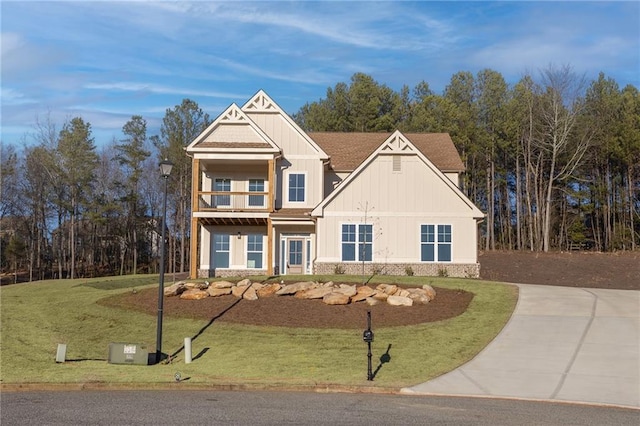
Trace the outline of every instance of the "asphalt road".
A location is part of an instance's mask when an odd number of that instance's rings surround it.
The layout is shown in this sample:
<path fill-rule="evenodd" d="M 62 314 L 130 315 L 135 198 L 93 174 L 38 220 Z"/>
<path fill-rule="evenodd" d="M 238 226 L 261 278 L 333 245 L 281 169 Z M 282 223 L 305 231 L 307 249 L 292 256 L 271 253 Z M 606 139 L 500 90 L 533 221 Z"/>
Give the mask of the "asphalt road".
<path fill-rule="evenodd" d="M 88 391 L 26 392 L 3 392 L 0 396 L 0 421 L 1 425 L 179 425 L 319 425 L 323 424 L 344 425 L 588 425 L 640 425 L 640 410 L 576 404 L 549 403 L 517 400 L 453 397 L 334 393 L 328 394 L 296 392 L 242 392 L 170 390 L 162 391 Z"/>

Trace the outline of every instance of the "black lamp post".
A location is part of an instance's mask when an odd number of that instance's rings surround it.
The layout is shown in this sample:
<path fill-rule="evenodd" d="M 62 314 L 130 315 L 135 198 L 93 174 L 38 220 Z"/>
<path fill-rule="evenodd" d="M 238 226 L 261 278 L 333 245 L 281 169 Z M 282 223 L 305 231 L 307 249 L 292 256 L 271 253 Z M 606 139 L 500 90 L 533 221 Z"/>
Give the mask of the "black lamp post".
<path fill-rule="evenodd" d="M 167 195 L 167 188 L 168 178 L 174 164 L 167 159 L 159 163 L 162 178 L 164 178 L 164 192 L 162 220 L 161 245 L 160 270 L 158 298 L 157 336 L 156 343 L 156 363 L 160 363 L 162 356 L 162 332 L 163 310 L 164 288 L 165 255 L 166 237 L 166 217 Z"/>

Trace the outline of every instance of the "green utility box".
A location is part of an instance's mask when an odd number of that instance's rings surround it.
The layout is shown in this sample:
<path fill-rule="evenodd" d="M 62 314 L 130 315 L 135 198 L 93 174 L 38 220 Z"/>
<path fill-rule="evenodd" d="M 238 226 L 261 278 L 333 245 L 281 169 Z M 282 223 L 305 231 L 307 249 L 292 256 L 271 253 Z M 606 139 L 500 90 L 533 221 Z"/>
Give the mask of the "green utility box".
<path fill-rule="evenodd" d="M 148 353 L 146 345 L 133 343 L 110 343 L 109 346 L 108 362 L 114 364 L 125 364 L 144 365 L 148 365 Z"/>

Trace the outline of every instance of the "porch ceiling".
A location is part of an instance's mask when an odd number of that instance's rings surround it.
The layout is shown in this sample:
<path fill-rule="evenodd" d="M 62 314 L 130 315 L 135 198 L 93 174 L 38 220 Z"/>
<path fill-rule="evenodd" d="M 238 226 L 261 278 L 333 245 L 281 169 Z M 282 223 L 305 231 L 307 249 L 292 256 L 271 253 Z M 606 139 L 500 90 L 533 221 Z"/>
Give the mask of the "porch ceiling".
<path fill-rule="evenodd" d="M 200 217 L 198 219 L 201 224 L 207 226 L 266 226 L 268 222 L 268 219 L 264 217 Z"/>

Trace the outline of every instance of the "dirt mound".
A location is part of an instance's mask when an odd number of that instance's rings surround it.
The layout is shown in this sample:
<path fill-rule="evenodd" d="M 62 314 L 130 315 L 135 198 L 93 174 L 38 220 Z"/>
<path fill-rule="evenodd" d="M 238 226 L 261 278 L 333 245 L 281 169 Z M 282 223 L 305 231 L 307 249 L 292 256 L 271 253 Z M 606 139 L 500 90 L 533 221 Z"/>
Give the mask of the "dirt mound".
<path fill-rule="evenodd" d="M 574 287 L 634 290 L 640 290 L 640 252 L 628 252 L 606 253 L 585 251 L 540 253 L 516 251 L 487 251 L 480 253 L 479 260 L 481 265 L 480 278 L 486 280 L 519 283 Z"/>
<path fill-rule="evenodd" d="M 200 300 L 183 300 L 177 297 L 164 297 L 163 313 L 168 316 L 248 324 L 294 327 L 361 329 L 366 328 L 367 311 L 371 310 L 372 320 L 376 327 L 383 327 L 418 324 L 443 320 L 457 316 L 465 312 L 473 297 L 472 293 L 460 290 L 436 288 L 436 298 L 428 304 L 405 307 L 392 306 L 386 303 L 370 306 L 363 302 L 346 305 L 330 306 L 325 304 L 320 300 L 304 300 L 289 296 L 272 297 L 251 301 L 237 299 L 233 296 L 211 297 Z M 157 311 L 157 289 L 152 288 L 134 293 L 125 293 L 101 300 L 99 303 L 110 306 L 131 309 L 155 315 Z"/>

